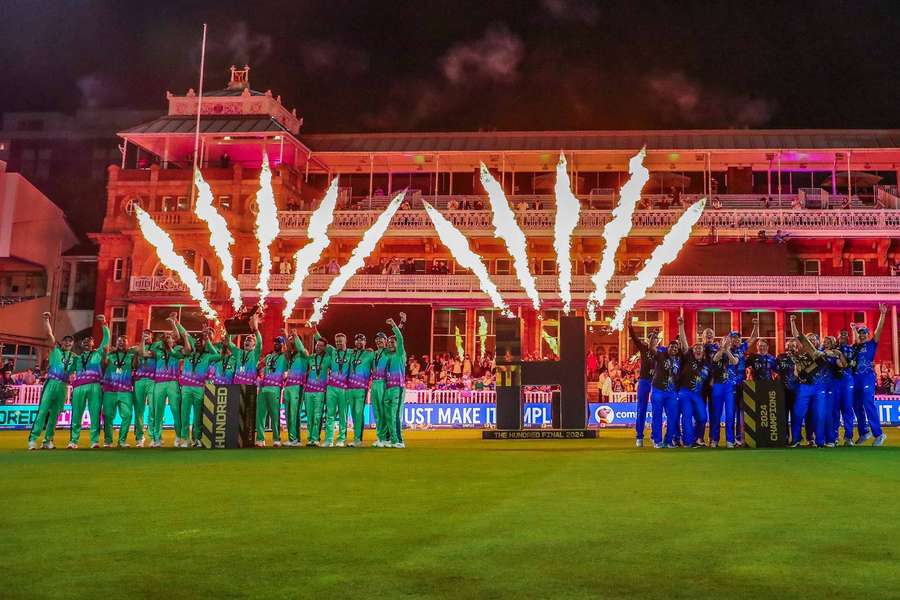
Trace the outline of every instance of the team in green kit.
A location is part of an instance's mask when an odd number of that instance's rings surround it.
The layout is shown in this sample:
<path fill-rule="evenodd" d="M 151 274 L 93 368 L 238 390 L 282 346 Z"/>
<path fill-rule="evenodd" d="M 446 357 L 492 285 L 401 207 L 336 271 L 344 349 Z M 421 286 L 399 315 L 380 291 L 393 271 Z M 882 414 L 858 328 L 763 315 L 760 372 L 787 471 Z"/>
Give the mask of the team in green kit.
<path fill-rule="evenodd" d="M 72 419 L 68 449 L 78 449 L 85 409 L 89 413 L 91 449 L 102 447 L 128 448 L 128 435 L 133 425 L 135 446 L 143 448 L 145 436 L 144 417 L 149 414 L 147 432 L 153 448 L 163 447 L 162 431 L 168 405 L 175 434 L 175 448 L 200 447 L 202 407 L 206 384 L 251 386 L 256 392 L 255 446 L 266 447 L 265 429 L 271 427 L 273 446 L 301 447 L 301 422 L 306 418 L 308 447 L 358 447 L 364 444 L 366 398 L 370 398 L 375 424 L 374 447 L 403 447 L 402 418 L 406 357 L 401 329 L 389 318 L 392 336 L 379 331 L 375 338 L 375 350 L 367 347 L 365 334 L 356 334 L 350 349 L 345 333 L 336 334 L 333 346 L 315 330 L 312 353 L 308 352 L 300 336 L 285 325 L 283 334 L 273 340 L 272 350 L 264 355 L 258 312 L 249 318 L 250 333 L 239 340 L 229 334 L 216 341 L 212 329 L 204 328 L 195 334 L 188 332 L 173 312 L 166 320 L 171 328 L 155 337 L 152 330 L 142 330 L 139 344 L 129 347 L 125 335 L 112 340 L 104 315 L 96 317 L 103 335 L 98 346 L 91 334 L 77 341 L 70 336 L 55 340 L 50 313 L 44 313 L 44 329 L 53 347 L 36 419 L 28 437 L 28 449 L 36 449 L 43 434 L 42 449 L 53 449 L 57 422 L 71 388 Z M 286 420 L 286 440 L 282 441 L 282 401 Z M 348 420 L 353 426 L 353 438 L 348 440 Z M 117 437 L 113 428 L 116 420 L 120 421 Z"/>

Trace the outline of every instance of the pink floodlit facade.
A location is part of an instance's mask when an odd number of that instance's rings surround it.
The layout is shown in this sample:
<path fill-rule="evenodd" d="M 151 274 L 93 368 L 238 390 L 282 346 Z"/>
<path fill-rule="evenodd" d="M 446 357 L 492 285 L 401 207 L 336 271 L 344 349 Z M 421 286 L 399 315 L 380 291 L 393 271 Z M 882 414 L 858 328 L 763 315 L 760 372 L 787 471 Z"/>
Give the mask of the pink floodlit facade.
<path fill-rule="evenodd" d="M 540 330 L 554 337 L 560 310 L 553 243 L 553 189 L 555 164 L 563 151 L 582 211 L 572 244 L 574 309 L 582 315 L 603 247 L 601 233 L 627 175 L 628 159 L 645 144 L 651 177 L 634 218 L 634 228 L 617 255 L 617 269 L 605 307 L 589 331 L 589 342 L 615 357 L 632 353 L 626 337 L 606 326 L 623 287 L 689 203 L 706 196 L 709 205 L 678 260 L 668 267 L 630 318 L 640 327 L 675 335 L 677 315 L 685 315 L 689 336 L 708 326 L 721 335 L 735 329 L 748 335 L 752 317 L 759 315 L 765 337 L 781 352 L 789 313 L 799 313 L 803 328 L 833 335 L 853 321 L 875 325 L 879 301 L 892 305 L 877 359 L 898 364 L 897 305 L 900 301 L 900 196 L 897 185 L 900 162 L 900 131 L 660 131 L 326 134 L 304 135 L 301 119 L 275 96 L 250 90 L 248 72 L 238 69 L 226 89 L 205 94 L 201 104 L 200 166 L 237 241 L 233 249 L 235 268 L 245 298 L 256 298 L 258 253 L 253 228 L 260 162 L 264 151 L 272 160 L 281 233 L 272 248 L 274 263 L 269 315 L 280 315 L 292 270 L 291 256 L 305 244 L 308 220 L 332 177 L 341 178 L 338 205 L 324 257 L 307 283 L 293 318 L 302 328 L 311 306 L 393 194 L 406 189 L 406 200 L 364 271 L 356 275 L 332 304 L 429 304 L 435 323 L 457 323 L 467 351 L 477 356 L 476 331 L 480 317 L 493 314 L 473 275 L 459 268 L 441 244 L 421 204 L 431 202 L 466 234 L 508 302 L 525 321 L 527 351 L 549 352 Z M 201 277 L 214 306 L 223 316 L 230 313 L 227 291 L 217 274 L 221 266 L 209 247 L 207 230 L 191 211 L 191 169 L 197 97 L 168 94 L 169 114 L 120 133 L 129 150 L 123 163 L 110 167 L 103 229 L 92 236 L 100 245 L 97 310 L 117 317 L 113 327 L 135 339 L 142 328 L 164 328 L 163 318 L 174 308 L 190 321 L 196 310 L 180 282 L 163 268 L 137 228 L 132 209 L 137 202 L 173 237 L 177 248 Z M 503 242 L 494 238 L 487 198 L 478 178 L 479 163 L 484 162 L 504 188 L 528 240 L 528 251 L 543 303 L 542 314 L 534 311 L 517 281 Z M 448 337 L 431 326 L 431 349 L 443 353 Z M 264 325 L 273 335 L 279 324 L 271 317 Z"/>

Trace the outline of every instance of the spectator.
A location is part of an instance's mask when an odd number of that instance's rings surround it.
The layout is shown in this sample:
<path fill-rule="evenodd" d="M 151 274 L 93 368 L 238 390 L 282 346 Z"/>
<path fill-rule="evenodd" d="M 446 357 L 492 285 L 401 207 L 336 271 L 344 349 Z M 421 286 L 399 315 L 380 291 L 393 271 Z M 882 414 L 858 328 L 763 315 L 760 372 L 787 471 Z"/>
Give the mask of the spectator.
<path fill-rule="evenodd" d="M 473 370 L 472 363 L 469 353 L 465 353 L 461 366 L 461 372 L 463 376 L 471 376 Z"/>
<path fill-rule="evenodd" d="M 715 196 L 711 207 L 714 209 L 721 209 L 722 207 L 722 203 L 719 197 Z"/>
<path fill-rule="evenodd" d="M 340 266 L 336 258 L 332 258 L 327 262 L 326 273 L 335 275 L 338 274 L 340 270 Z"/>

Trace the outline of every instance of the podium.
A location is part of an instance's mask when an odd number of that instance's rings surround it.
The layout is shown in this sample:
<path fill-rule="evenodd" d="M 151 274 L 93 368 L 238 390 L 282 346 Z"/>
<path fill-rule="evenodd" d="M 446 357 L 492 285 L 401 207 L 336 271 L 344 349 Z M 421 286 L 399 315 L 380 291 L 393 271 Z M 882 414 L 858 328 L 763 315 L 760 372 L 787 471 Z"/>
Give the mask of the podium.
<path fill-rule="evenodd" d="M 248 399 L 244 398 L 243 385 L 230 385 L 220 386 L 210 383 L 206 383 L 204 391 L 201 420 L 201 444 L 203 448 L 212 449 L 229 449 L 252 446 L 253 442 L 253 432 L 251 427 L 248 436 L 243 422 L 246 410 L 241 409 Z M 249 439 L 249 444 L 245 443 Z"/>
<path fill-rule="evenodd" d="M 584 356 L 585 326 L 583 317 L 565 317 L 560 318 L 560 361 L 523 361 L 521 354 L 521 319 L 501 319 L 495 322 L 496 344 L 496 429 L 487 429 L 482 432 L 482 439 L 577 439 L 594 438 L 598 435 L 596 429 L 587 429 L 585 363 Z M 559 394 L 554 394 L 551 407 L 552 429 L 524 429 L 522 385 L 551 385 L 559 387 Z"/>
<path fill-rule="evenodd" d="M 787 428 L 787 410 L 783 384 L 779 381 L 744 381 L 741 391 L 740 405 L 742 414 L 745 445 L 750 448 L 783 448 L 787 446 L 788 439 Z"/>

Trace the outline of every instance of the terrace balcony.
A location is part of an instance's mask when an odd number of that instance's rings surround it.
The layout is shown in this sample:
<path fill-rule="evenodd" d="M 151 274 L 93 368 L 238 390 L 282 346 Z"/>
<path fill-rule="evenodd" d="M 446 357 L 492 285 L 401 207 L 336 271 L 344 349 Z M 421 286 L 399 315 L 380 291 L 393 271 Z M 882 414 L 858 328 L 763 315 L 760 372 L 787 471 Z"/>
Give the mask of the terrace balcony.
<path fill-rule="evenodd" d="M 129 283 L 129 291 L 133 293 L 153 293 L 165 295 L 187 294 L 187 288 L 177 276 L 131 276 Z M 217 282 L 215 278 L 209 276 L 199 277 L 205 291 L 209 293 L 215 291 Z"/>
<path fill-rule="evenodd" d="M 649 291 L 646 299 L 664 302 L 668 300 L 709 302 L 714 299 L 722 299 L 758 301 L 770 298 L 783 303 L 794 303 L 808 300 L 871 303 L 878 301 L 900 301 L 900 277 L 799 276 L 660 276 Z M 420 298 L 425 299 L 486 299 L 474 275 L 466 274 L 444 275 L 379 275 L 357 274 L 350 279 L 339 297 L 344 300 L 388 301 Z M 528 299 L 514 275 L 493 275 L 492 279 L 507 300 L 523 301 Z M 334 276 L 326 274 L 312 274 L 304 281 L 304 297 L 318 297 L 328 286 Z M 543 298 L 552 301 L 558 298 L 558 278 L 554 275 L 536 276 L 537 288 Z M 589 276 L 574 276 L 572 283 L 573 299 L 584 301 L 593 287 Z M 286 289 L 294 276 L 277 274 L 270 277 L 269 285 L 277 297 Z M 632 276 L 614 276 L 609 286 L 610 298 L 618 298 L 620 292 Z M 238 276 L 240 287 L 248 292 L 255 292 L 258 274 L 242 274 Z"/>

